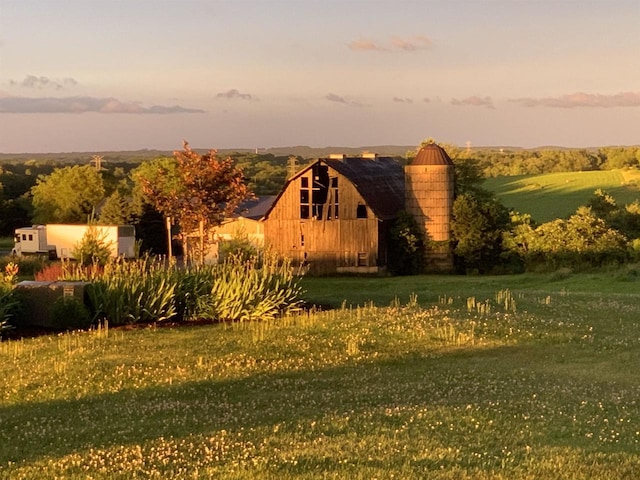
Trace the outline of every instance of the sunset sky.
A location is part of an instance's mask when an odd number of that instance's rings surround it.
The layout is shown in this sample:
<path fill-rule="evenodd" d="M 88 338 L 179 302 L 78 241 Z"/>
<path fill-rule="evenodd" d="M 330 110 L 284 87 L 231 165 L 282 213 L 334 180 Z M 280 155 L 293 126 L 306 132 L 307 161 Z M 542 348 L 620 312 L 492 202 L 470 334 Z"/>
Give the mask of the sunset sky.
<path fill-rule="evenodd" d="M 197 148 L 260 148 L 299 145 L 319 146 L 416 145 L 426 138 L 459 145 L 533 147 L 547 145 L 574 147 L 640 144 L 640 0 L 532 0 L 528 1 L 306 0 L 0 0 L 0 153 L 157 149 L 178 150 L 184 138 Z"/>

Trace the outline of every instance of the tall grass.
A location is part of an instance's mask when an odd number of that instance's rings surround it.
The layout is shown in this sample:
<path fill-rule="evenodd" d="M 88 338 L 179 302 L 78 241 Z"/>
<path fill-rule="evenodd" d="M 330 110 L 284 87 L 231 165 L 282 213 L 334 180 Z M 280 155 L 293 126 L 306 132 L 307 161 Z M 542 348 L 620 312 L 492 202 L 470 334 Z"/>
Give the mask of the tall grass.
<path fill-rule="evenodd" d="M 201 296 L 198 303 L 200 314 L 214 319 L 235 321 L 266 320 L 300 308 L 301 287 L 289 261 L 282 259 L 271 253 L 267 253 L 260 258 L 254 256 L 247 261 L 239 256 L 231 256 L 216 270 L 212 280 L 212 287 L 209 294 Z"/>
<path fill-rule="evenodd" d="M 300 278 L 292 268 L 290 262 L 270 253 L 248 258 L 230 256 L 221 265 L 209 265 L 180 267 L 173 264 L 168 265 L 161 259 L 148 257 L 131 261 L 117 260 L 109 262 L 105 266 L 69 264 L 63 265 L 60 278 L 67 281 L 80 280 L 91 282 L 87 290 L 95 321 L 106 319 L 113 325 L 175 321 L 186 321 L 204 318 L 217 321 L 239 321 L 271 319 L 299 308 L 301 295 Z"/>

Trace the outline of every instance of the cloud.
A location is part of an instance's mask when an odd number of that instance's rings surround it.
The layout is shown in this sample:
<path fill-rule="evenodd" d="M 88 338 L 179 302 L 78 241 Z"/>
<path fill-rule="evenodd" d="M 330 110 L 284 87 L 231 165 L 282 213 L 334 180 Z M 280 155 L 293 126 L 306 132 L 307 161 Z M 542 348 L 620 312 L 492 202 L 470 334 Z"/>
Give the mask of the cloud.
<path fill-rule="evenodd" d="M 364 39 L 360 39 L 362 40 L 353 41 L 348 44 L 348 48 L 355 51 L 370 51 L 386 52 L 390 51 L 386 48 L 381 46 L 370 40 Z"/>
<path fill-rule="evenodd" d="M 462 99 L 452 98 L 450 102 L 453 106 L 465 106 L 484 107 L 493 109 L 494 107 L 491 97 L 485 97 L 472 96 Z"/>
<path fill-rule="evenodd" d="M 119 113 L 142 114 L 202 113 L 204 110 L 185 108 L 177 105 L 173 106 L 159 106 L 143 107 L 139 103 L 123 102 L 114 98 L 97 98 L 84 96 L 82 97 L 65 97 L 61 98 L 47 97 L 34 98 L 20 97 L 8 97 L 0 98 L 0 113 L 79 113 L 92 112 L 108 114 Z"/>
<path fill-rule="evenodd" d="M 324 98 L 329 101 L 332 102 L 346 105 L 356 107 L 362 107 L 365 105 L 361 103 L 353 100 L 348 100 L 347 98 L 337 95 L 333 93 L 328 93 Z"/>
<path fill-rule="evenodd" d="M 410 98 L 393 97 L 393 102 L 398 103 L 405 103 L 412 104 L 413 102 L 414 101 Z"/>
<path fill-rule="evenodd" d="M 414 36 L 404 39 L 399 37 L 395 37 L 392 39 L 392 43 L 395 48 L 405 51 L 411 52 L 420 50 L 424 50 L 430 48 L 432 44 L 431 40 L 425 36 L 420 35 Z"/>
<path fill-rule="evenodd" d="M 229 91 L 218 93 L 215 98 L 233 99 L 252 100 L 253 98 L 251 94 L 242 93 L 235 89 L 227 90 Z"/>
<path fill-rule="evenodd" d="M 396 37 L 391 38 L 387 45 L 379 43 L 369 39 L 361 39 L 352 41 L 347 45 L 349 49 L 362 52 L 378 52 L 387 53 L 395 51 L 406 52 L 414 52 L 428 49 L 432 47 L 433 43 L 429 38 L 423 35 L 415 35 L 406 38 Z"/>
<path fill-rule="evenodd" d="M 535 107 L 540 106 L 558 108 L 595 107 L 601 108 L 624 107 L 640 107 L 640 92 L 622 92 L 610 95 L 596 94 L 590 94 L 582 92 L 577 93 L 567 94 L 555 97 L 545 97 L 541 98 L 529 97 L 513 99 L 509 99 L 510 102 L 518 103 L 526 107 Z"/>
<path fill-rule="evenodd" d="M 64 88 L 72 87 L 78 85 L 78 82 L 72 78 L 65 78 L 61 80 L 54 80 L 44 76 L 27 75 L 22 81 L 10 80 L 9 83 L 12 86 L 19 86 L 19 87 L 36 89 L 51 88 L 56 90 L 60 90 Z"/>

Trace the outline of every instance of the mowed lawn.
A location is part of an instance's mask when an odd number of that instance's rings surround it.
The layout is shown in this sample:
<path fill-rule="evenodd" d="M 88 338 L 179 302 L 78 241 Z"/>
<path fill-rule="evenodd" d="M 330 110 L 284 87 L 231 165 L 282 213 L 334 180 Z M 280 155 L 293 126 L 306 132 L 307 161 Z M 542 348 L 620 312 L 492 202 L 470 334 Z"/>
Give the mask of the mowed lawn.
<path fill-rule="evenodd" d="M 570 172 L 535 175 L 489 178 L 483 183 L 483 187 L 495 193 L 505 206 L 521 213 L 529 213 L 536 222 L 542 223 L 559 218 L 566 218 L 575 212 L 578 207 L 586 204 L 588 200 L 598 188 L 605 190 L 614 197 L 619 205 L 631 203 L 640 197 L 640 170 L 610 170 L 608 171 Z"/>
<path fill-rule="evenodd" d="M 196 326 L 177 328 L 105 329 L 0 343 L 0 479 L 101 479 L 164 478 L 285 479 L 606 479 L 637 478 L 640 466 L 640 299 L 634 270 L 609 275 L 567 276 L 442 277 L 306 279 L 307 298 L 325 304 L 325 309 L 270 323 Z"/>

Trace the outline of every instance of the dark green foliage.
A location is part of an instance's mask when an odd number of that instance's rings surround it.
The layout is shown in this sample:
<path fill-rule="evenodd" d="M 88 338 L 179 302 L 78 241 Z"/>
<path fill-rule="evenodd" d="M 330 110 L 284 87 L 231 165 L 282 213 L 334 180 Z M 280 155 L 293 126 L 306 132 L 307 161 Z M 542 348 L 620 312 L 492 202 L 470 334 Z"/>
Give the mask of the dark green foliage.
<path fill-rule="evenodd" d="M 414 217 L 406 211 L 401 211 L 398 216 L 389 232 L 388 247 L 388 268 L 389 272 L 395 275 L 414 275 L 422 272 L 425 267 L 425 250 L 426 242 L 424 234 L 420 229 Z"/>
<path fill-rule="evenodd" d="M 635 239 L 640 238 L 640 201 L 637 200 L 632 203 L 622 207 L 618 205 L 615 199 L 607 192 L 601 189 L 597 189 L 586 205 L 592 210 L 593 214 L 605 221 L 609 226 L 618 231 L 629 239 Z"/>
<path fill-rule="evenodd" d="M 457 197 L 454 203 L 453 212 L 452 233 L 455 246 L 454 252 L 460 269 L 465 272 L 489 273 L 500 263 L 503 247 L 502 242 L 503 232 L 507 230 L 510 220 L 508 210 L 498 201 L 494 198 L 486 198 L 475 196 L 469 192 Z"/>
<path fill-rule="evenodd" d="M 618 231 L 609 227 L 604 220 L 596 216 L 589 207 L 580 207 L 576 213 L 566 220 L 559 219 L 536 226 L 524 223 L 515 226 L 506 237 L 505 245 L 509 246 L 510 251 L 515 252 L 523 259 L 528 270 L 554 271 L 560 268 L 569 268 L 577 270 L 621 263 L 629 259 L 626 237 Z"/>
<path fill-rule="evenodd" d="M 80 300 L 75 297 L 61 297 L 52 304 L 50 312 L 52 322 L 56 329 L 83 329 L 88 328 L 91 324 L 91 315 L 88 309 Z"/>
<path fill-rule="evenodd" d="M 12 289 L 4 286 L 0 288 L 0 337 L 2 332 L 13 328 L 12 321 L 15 317 L 15 316 L 19 314 L 21 305 L 19 300 L 14 296 Z"/>

